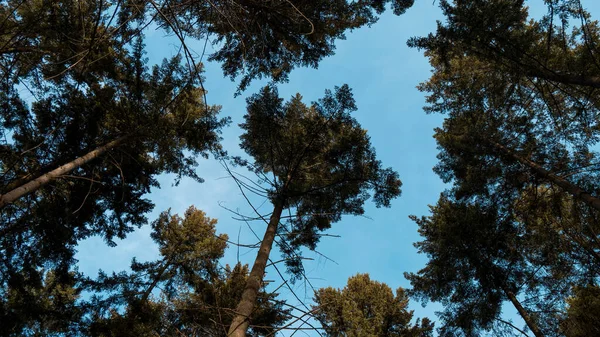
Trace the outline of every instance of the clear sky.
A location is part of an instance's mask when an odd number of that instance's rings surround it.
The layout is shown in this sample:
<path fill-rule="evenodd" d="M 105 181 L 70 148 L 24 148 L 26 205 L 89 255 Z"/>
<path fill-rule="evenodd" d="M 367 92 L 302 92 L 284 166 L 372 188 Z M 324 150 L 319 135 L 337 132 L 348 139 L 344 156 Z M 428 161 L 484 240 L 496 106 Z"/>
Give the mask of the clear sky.
<path fill-rule="evenodd" d="M 420 216 L 428 214 L 428 204 L 435 204 L 445 184 L 431 171 L 437 160 L 433 129 L 441 124 L 443 116 L 424 114 L 424 95 L 415 87 L 430 76 L 430 67 L 422 52 L 406 47 L 406 40 L 413 36 L 422 36 L 435 30 L 436 20 L 443 18 L 435 0 L 417 0 L 414 6 L 399 18 L 387 12 L 374 26 L 349 33 L 347 39 L 337 42 L 336 55 L 323 60 L 318 69 L 297 69 L 291 74 L 289 83 L 279 85 L 280 95 L 287 99 L 299 91 L 307 103 L 322 97 L 324 90 L 347 83 L 352 89 L 359 109 L 354 116 L 368 132 L 382 162 L 398 171 L 403 182 L 402 196 L 394 201 L 391 208 L 378 209 L 369 203 L 364 217 L 345 217 L 328 232 L 342 238 L 324 238 L 316 249 L 335 263 L 309 251 L 304 255 L 315 259 L 304 264 L 309 278 L 314 287 L 343 287 L 349 277 L 359 273 L 369 273 L 372 279 L 386 283 L 393 289 L 410 286 L 403 276 L 403 272 L 416 272 L 426 264 L 426 257 L 418 254 L 412 243 L 420 240 L 416 225 L 407 217 L 412 214 Z M 160 177 L 162 188 L 154 190 L 147 196 L 157 204 L 149 219 L 153 220 L 159 212 L 171 208 L 173 213 L 182 214 L 191 204 L 203 210 L 211 217 L 218 219 L 217 232 L 228 234 L 234 242 L 240 232 L 240 243 L 251 244 L 257 241 L 245 223 L 232 219 L 232 214 L 219 205 L 255 216 L 236 186 L 218 162 L 212 159 L 202 161 L 197 173 L 206 180 L 203 184 L 184 179 L 178 187 L 172 187 L 173 176 Z M 78 256 L 80 271 L 94 276 L 100 268 L 106 271 L 127 269 L 133 256 L 142 261 L 155 259 L 158 251 L 149 236 L 148 226 L 131 234 L 114 248 L 109 248 L 98 238 L 88 239 L 80 245 Z M 245 112 L 245 98 L 258 91 L 266 82 L 256 82 L 239 97 L 233 98 L 237 84 L 223 78 L 219 64 L 207 63 L 205 72 L 208 103 L 222 105 L 222 116 L 231 116 L 233 124 L 223 132 L 223 145 L 230 154 L 243 154 L 239 148 L 240 123 Z M 176 52 L 178 43 L 172 38 L 165 37 L 161 31 L 148 31 L 146 44 L 151 65 Z M 424 308 L 416 302 L 410 302 L 416 317 L 426 316 L 435 320 L 434 311 L 441 308 L 431 304 Z M 299 297 L 309 305 L 313 293 L 304 283 L 299 282 L 293 287 Z M 600 0 L 581 0 L 595 19 L 600 13 Z M 222 264 L 236 264 L 237 247 L 229 247 Z M 240 261 L 252 264 L 257 252 L 240 249 Z M 546 13 L 541 0 L 529 1 L 534 16 Z M 282 280 L 271 267 L 265 278 L 278 287 Z M 264 223 L 257 222 L 250 225 L 262 238 Z M 279 292 L 294 305 L 299 305 L 287 289 Z M 193 49 L 201 53 L 202 43 L 190 42 Z M 264 214 L 271 211 L 267 202 L 260 209 Z M 278 252 L 273 251 L 271 259 L 279 260 Z M 254 199 L 257 207 L 263 202 Z M 213 51 L 209 45 L 207 53 Z"/>

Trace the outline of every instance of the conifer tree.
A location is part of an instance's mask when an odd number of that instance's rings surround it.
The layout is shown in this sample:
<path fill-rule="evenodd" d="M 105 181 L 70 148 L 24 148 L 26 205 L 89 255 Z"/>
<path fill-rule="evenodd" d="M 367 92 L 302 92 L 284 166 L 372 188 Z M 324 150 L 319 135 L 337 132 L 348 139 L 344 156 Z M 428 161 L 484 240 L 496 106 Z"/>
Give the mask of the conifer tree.
<path fill-rule="evenodd" d="M 585 10 L 580 0 L 557 0 L 545 2 L 548 12 L 543 18 L 534 20 L 528 16 L 528 2 L 524 0 L 477 0 L 471 1 L 441 0 L 440 5 L 446 20 L 439 24 L 435 33 L 427 36 L 414 38 L 409 41 L 410 45 L 428 50 L 450 58 L 459 54 L 478 57 L 494 65 L 494 71 L 517 74 L 520 76 L 534 78 L 541 83 L 548 81 L 573 95 L 581 91 L 592 92 L 584 87 L 595 88 L 600 87 L 600 81 L 598 63 L 598 31 L 597 24 Z"/>
<path fill-rule="evenodd" d="M 325 288 L 320 289 L 315 293 L 316 312 L 315 316 L 324 326 L 326 336 L 337 336 L 360 337 L 364 336 L 383 337 L 432 337 L 433 324 L 426 317 L 422 321 L 418 318 L 415 324 L 411 324 L 413 312 L 407 310 L 409 299 L 404 289 L 398 288 L 395 295 L 386 284 L 371 280 L 368 274 L 358 274 L 349 278 L 347 284 L 343 289 Z"/>
<path fill-rule="evenodd" d="M 167 211 L 162 213 L 152 224 L 152 236 L 159 247 L 160 257 L 157 261 L 139 262 L 134 259 L 131 265 L 131 271 L 108 274 L 101 271 L 96 280 L 72 273 L 65 275 L 47 271 L 43 280 L 27 279 L 25 274 L 9 286 L 0 302 L 1 334 L 8 336 L 59 336 L 67 334 L 77 336 L 150 336 L 158 334 L 162 336 L 227 336 L 226 330 L 234 316 L 234 309 L 244 289 L 248 275 L 248 266 L 239 264 L 233 267 L 221 267 L 219 262 L 227 245 L 227 235 L 217 235 L 215 230 L 216 220 L 209 218 L 200 210 L 190 207 L 182 218 Z M 259 291 L 254 323 L 250 328 L 249 336 L 266 336 L 272 333 L 289 318 L 289 309 L 284 308 L 276 293 L 266 292 L 262 287 Z"/>
<path fill-rule="evenodd" d="M 269 183 L 267 193 L 273 207 L 264 236 L 242 297 L 236 309 L 236 315 L 229 329 L 229 336 L 243 337 L 252 319 L 252 313 L 269 258 L 272 246 L 277 236 L 281 238 L 279 245 L 283 252 L 290 257 L 286 261 L 292 272 L 301 272 L 298 250 L 302 245 L 314 250 L 319 239 L 319 233 L 331 227 L 332 223 L 339 221 L 344 214 L 359 215 L 364 213 L 363 205 L 372 192 L 376 206 L 390 206 L 391 200 L 399 195 L 401 183 L 396 172 L 389 168 L 383 168 L 377 159 L 366 132 L 350 114 L 356 107 L 348 86 L 344 85 L 333 92 L 327 90 L 324 97 L 310 106 L 304 104 L 299 94 L 286 103 L 278 96 L 276 88 L 269 86 L 248 99 L 248 111 L 241 127 L 245 132 L 241 137 L 241 146 L 252 158 L 252 162 L 245 162 L 265 183 Z M 282 222 L 283 209 L 289 209 L 292 215 Z"/>
<path fill-rule="evenodd" d="M 411 40 L 411 45 L 424 48 L 434 69 L 433 76 L 419 88 L 429 93 L 426 111 L 446 114 L 446 119 L 434 136 L 438 144 L 440 161 L 434 170 L 452 187 L 443 194 L 429 217 L 416 220 L 425 239 L 416 246 L 431 258 L 426 267 L 417 273 L 408 275 L 414 287 L 413 294 L 425 300 L 438 300 L 445 304 L 441 333 L 445 335 L 473 335 L 508 325 L 517 336 L 523 330 L 501 317 L 502 302 L 511 303 L 526 323 L 527 329 L 537 336 L 560 336 L 560 314 L 564 313 L 567 298 L 580 286 L 598 283 L 597 258 L 600 247 L 596 233 L 599 204 L 596 166 L 598 161 L 597 142 L 597 96 L 592 79 L 594 71 L 590 66 L 595 54 L 596 23 L 589 22 L 578 1 L 548 1 L 549 15 L 539 21 L 528 20 L 523 1 L 494 0 L 490 1 L 443 1 L 441 5 L 448 20 L 439 26 L 436 34 Z M 569 31 L 560 23 L 574 17 L 583 18 L 582 25 Z"/>
<path fill-rule="evenodd" d="M 128 336 L 150 335 L 173 336 L 227 336 L 226 331 L 234 315 L 234 308 L 244 288 L 248 273 L 248 267 L 238 263 L 233 269 L 228 266 L 223 268 L 218 264 L 227 245 L 228 238 L 226 234 L 217 235 L 215 227 L 217 221 L 208 217 L 200 210 L 190 206 L 182 218 L 167 211 L 162 213 L 152 224 L 153 229 L 152 236 L 159 246 L 160 260 L 141 263 L 133 260 L 130 273 L 123 272 L 110 275 L 101 274 L 97 280 L 89 280 L 89 286 L 97 295 L 90 305 L 92 311 L 86 333 L 93 336 Z M 288 319 L 288 309 L 284 309 L 274 293 L 268 293 L 260 288 L 255 325 L 251 329 L 250 336 L 266 336 Z"/>
<path fill-rule="evenodd" d="M 511 303 L 526 323 L 529 330 L 537 337 L 547 336 L 540 327 L 540 322 L 522 302 L 519 297 L 528 290 L 535 292 L 536 286 L 545 287 L 537 284 L 537 266 L 532 266 L 521 250 L 525 245 L 519 234 L 519 227 L 515 225 L 511 216 L 500 213 L 496 205 L 473 204 L 451 200 L 448 195 L 442 195 L 437 205 L 431 208 L 431 216 L 420 218 L 413 217 L 419 226 L 419 232 L 424 237 L 423 241 L 415 244 L 421 253 L 425 253 L 429 258 L 427 265 L 416 274 L 405 274 L 413 286 L 410 293 L 420 299 L 442 302 L 445 311 L 441 314 L 442 324 L 439 331 L 442 336 L 475 336 L 483 332 L 492 330 L 502 323 L 502 304 L 506 301 Z M 562 285 L 557 279 L 557 283 L 544 289 L 558 296 L 556 292 L 561 290 Z"/>

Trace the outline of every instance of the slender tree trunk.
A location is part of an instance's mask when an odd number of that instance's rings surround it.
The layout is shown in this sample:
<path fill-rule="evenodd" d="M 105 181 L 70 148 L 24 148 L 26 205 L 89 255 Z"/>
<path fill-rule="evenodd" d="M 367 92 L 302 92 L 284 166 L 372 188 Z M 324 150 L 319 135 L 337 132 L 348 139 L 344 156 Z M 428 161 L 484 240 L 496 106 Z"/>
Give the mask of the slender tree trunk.
<path fill-rule="evenodd" d="M 119 145 L 126 140 L 129 136 L 123 136 L 104 145 L 99 147 L 88 153 L 43 175 L 24 184 L 0 196 L 0 209 L 23 196 L 33 192 L 37 190 L 51 181 L 83 165 L 105 153 L 107 151 Z"/>
<path fill-rule="evenodd" d="M 16 188 L 23 185 L 28 182 L 32 180 L 33 174 L 27 174 L 27 175 L 17 178 L 13 180 L 1 190 L 1 192 L 10 191 L 11 191 Z"/>
<path fill-rule="evenodd" d="M 503 288 L 506 295 L 512 303 L 519 313 L 529 328 L 533 333 L 537 337 L 544 337 L 544 335 L 528 313 L 518 300 L 514 294 L 510 291 L 505 288 Z"/>
<path fill-rule="evenodd" d="M 511 150 L 500 144 L 492 141 L 487 141 L 502 153 L 516 160 L 529 168 L 539 176 L 555 184 L 565 191 L 572 195 L 574 197 L 581 200 L 588 205 L 599 211 L 600 211 L 600 200 L 576 185 L 548 171 L 538 164 L 526 158 L 524 158 L 516 154 Z"/>
<path fill-rule="evenodd" d="M 284 202 L 281 200 L 277 200 L 274 205 L 274 210 L 270 218 L 264 237 L 262 241 L 256 258 L 247 281 L 242 297 L 236 309 L 236 314 L 229 328 L 228 337 L 245 337 L 249 324 L 249 320 L 256 304 L 257 297 L 262 284 L 266 266 L 267 264 L 283 209 Z"/>
<path fill-rule="evenodd" d="M 142 302 L 146 302 L 148 299 L 153 290 L 161 279 L 166 270 L 171 266 L 171 260 L 170 258 L 165 261 L 159 270 L 157 274 L 150 285 L 143 294 L 141 300 Z"/>

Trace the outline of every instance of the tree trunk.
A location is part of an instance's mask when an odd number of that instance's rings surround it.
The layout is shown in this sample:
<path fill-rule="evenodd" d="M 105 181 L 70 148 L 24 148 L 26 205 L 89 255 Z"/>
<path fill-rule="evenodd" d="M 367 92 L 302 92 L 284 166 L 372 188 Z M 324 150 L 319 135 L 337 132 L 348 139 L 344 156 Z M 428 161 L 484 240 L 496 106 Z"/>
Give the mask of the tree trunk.
<path fill-rule="evenodd" d="M 586 87 L 600 88 L 600 78 L 592 76 L 582 76 L 566 74 L 561 74 L 550 71 L 542 71 L 535 69 L 530 69 L 527 71 L 528 75 L 538 78 L 560 83 L 573 85 L 588 86 Z"/>
<path fill-rule="evenodd" d="M 104 145 L 99 147 L 83 156 L 78 158 L 51 171 L 16 188 L 0 196 L 0 208 L 2 208 L 23 196 L 33 192 L 37 190 L 51 181 L 85 164 L 101 155 L 107 151 L 119 145 L 129 137 L 127 136 L 123 136 Z"/>
<path fill-rule="evenodd" d="M 247 281 L 242 297 L 236 309 L 236 315 L 233 319 L 227 337 L 245 337 L 249 324 L 249 320 L 256 304 L 256 300 L 263 281 L 265 270 L 267 264 L 283 209 L 284 202 L 281 200 L 277 200 L 274 205 L 274 210 L 270 218 L 264 237 L 262 241 L 256 258 Z"/>
<path fill-rule="evenodd" d="M 498 143 L 491 141 L 487 141 L 502 153 L 510 157 L 531 169 L 535 174 L 555 184 L 565 191 L 572 195 L 574 197 L 581 200 L 588 205 L 596 210 L 600 211 L 600 199 L 593 196 L 576 185 L 548 171 L 538 164 L 528 159 L 522 157 L 516 154 L 511 150 Z"/>
<path fill-rule="evenodd" d="M 143 303 L 147 301 L 154 288 L 156 287 L 161 278 L 165 272 L 171 265 L 171 260 L 170 258 L 165 261 L 159 270 L 157 274 L 150 285 L 143 294 L 141 300 Z"/>
<path fill-rule="evenodd" d="M 544 337 L 544 335 L 525 309 L 522 306 L 514 294 L 510 291 L 505 288 L 503 288 L 506 295 L 512 303 L 519 313 L 529 328 L 533 333 L 537 337 Z"/>

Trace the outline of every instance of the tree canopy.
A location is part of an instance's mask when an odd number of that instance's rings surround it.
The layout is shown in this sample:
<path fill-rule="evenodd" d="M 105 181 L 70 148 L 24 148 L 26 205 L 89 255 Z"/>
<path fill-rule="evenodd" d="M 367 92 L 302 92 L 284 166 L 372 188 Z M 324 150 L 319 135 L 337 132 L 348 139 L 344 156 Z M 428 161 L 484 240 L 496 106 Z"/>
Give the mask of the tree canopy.
<path fill-rule="evenodd" d="M 358 274 L 349 278 L 347 284 L 343 289 L 325 288 L 319 289 L 315 295 L 315 303 L 316 317 L 323 325 L 327 336 L 338 336 L 359 337 L 363 336 L 416 337 L 423 337 L 432 336 L 433 324 L 425 317 L 422 322 L 418 318 L 415 325 L 411 324 L 413 313 L 407 309 L 409 300 L 405 290 L 401 288 L 397 289 L 395 295 L 390 287 L 386 284 L 371 280 L 368 274 Z"/>
<path fill-rule="evenodd" d="M 254 160 L 249 161 L 238 158 L 237 163 L 248 166 L 257 174 L 260 182 L 267 185 L 263 190 L 273 205 L 273 209 L 244 293 L 237 309 L 238 314 L 232 323 L 229 332 L 232 336 L 242 337 L 251 319 L 251 315 L 275 238 L 279 236 L 278 245 L 286 257 L 285 261 L 289 271 L 297 276 L 303 273 L 300 249 L 303 245 L 314 250 L 319 239 L 319 233 L 330 228 L 332 223 L 338 222 L 344 214 L 360 215 L 364 213 L 363 205 L 372 192 L 375 205 L 389 207 L 392 199 L 400 195 L 401 182 L 397 173 L 390 168 L 382 168 L 366 133 L 349 113 L 357 109 L 348 85 L 335 88 L 335 93 L 327 90 L 324 97 L 310 106 L 304 104 L 299 93 L 284 105 L 275 87 L 267 86 L 258 94 L 252 96 L 247 100 L 248 108 L 244 123 L 240 125 L 245 132 L 241 137 L 241 146 Z M 282 214 L 286 208 L 291 214 L 282 221 Z"/>
<path fill-rule="evenodd" d="M 237 6 L 221 1 L 182 2 L 128 1 L 107 2 L 102 0 L 70 1 L 7 1 L 0 4 L 0 69 L 1 87 L 0 100 L 3 141 L 0 147 L 0 229 L 1 281 L 2 293 L 18 294 L 19 300 L 6 302 L 8 312 L 19 301 L 34 302 L 49 284 L 63 279 L 67 288 L 80 281 L 73 258 L 78 242 L 99 234 L 112 246 L 115 238 L 123 238 L 136 227 L 147 223 L 146 214 L 154 206 L 143 196 L 158 186 L 157 175 L 174 172 L 177 184 L 183 176 L 202 182 L 201 174 L 197 173 L 198 158 L 225 155 L 220 144 L 220 132 L 229 119 L 216 117 L 221 107 L 206 105 L 201 62 L 189 50 L 187 37 L 198 40 L 209 39 L 221 48 L 208 58 L 222 63 L 224 74 L 233 78 L 241 77 L 240 90 L 245 89 L 252 79 L 268 77 L 275 81 L 284 81 L 291 70 L 298 66 L 316 67 L 321 59 L 334 53 L 335 40 L 343 38 L 346 31 L 374 23 L 386 7 L 386 2 L 336 2 L 333 7 L 326 2 L 243 2 Z M 148 65 L 144 35 L 149 24 L 176 35 L 181 45 L 179 53 L 160 64 Z M 394 12 L 401 15 L 413 1 L 393 1 Z"/>
<path fill-rule="evenodd" d="M 430 79 L 420 85 L 420 89 L 428 93 L 426 111 L 445 114 L 443 126 L 434 131 L 440 153 L 435 171 L 451 187 L 442 194 L 437 205 L 431 208 L 431 217 L 415 218 L 425 239 L 415 246 L 429 257 L 428 265 L 417 273 L 407 275 L 413 285 L 412 294 L 424 300 L 441 301 L 445 306 L 440 333 L 444 335 L 477 335 L 487 331 L 517 335 L 525 332 L 502 316 L 503 302 L 510 302 L 526 324 L 526 329 L 536 336 L 561 336 L 568 299 L 576 289 L 598 283 L 597 264 L 598 251 L 597 220 L 599 205 L 596 166 L 598 161 L 596 128 L 597 96 L 594 80 L 597 27 L 578 1 L 547 1 L 548 14 L 539 20 L 532 20 L 523 1 L 496 0 L 492 1 L 442 1 L 440 5 L 446 18 L 434 34 L 410 40 L 409 45 L 423 49 L 435 71 Z M 573 27 L 573 19 L 581 24 Z"/>
<path fill-rule="evenodd" d="M 368 199 L 377 207 L 390 207 L 403 186 L 396 171 L 383 166 L 368 132 L 357 120 L 357 103 L 348 84 L 326 91 L 322 98 L 307 104 L 299 93 L 287 100 L 280 97 L 277 83 L 288 82 L 295 68 L 316 68 L 351 31 L 375 24 L 387 9 L 397 16 L 405 14 L 415 0 L 206 0 L 5 0 L 0 2 L 0 320 L 0 336 L 273 336 L 287 330 L 310 329 L 327 336 L 434 336 L 433 323 L 429 318 L 413 319 L 408 298 L 441 303 L 436 333 L 440 336 L 520 335 L 577 337 L 597 335 L 600 306 L 600 214 L 599 153 L 600 25 L 578 0 L 547 0 L 536 6 L 547 12 L 534 17 L 526 0 L 439 0 L 442 18 L 433 32 L 409 39 L 408 46 L 423 51 L 433 72 L 417 89 L 426 94 L 424 112 L 440 114 L 444 121 L 433 130 L 439 158 L 433 170 L 446 185 L 427 215 L 410 216 L 422 237 L 414 245 L 428 262 L 404 274 L 412 288 L 395 290 L 361 273 L 349 278 L 344 289 L 316 288 L 311 309 L 294 293 L 293 284 L 302 279 L 312 287 L 303 263 L 335 226 L 350 216 L 366 216 Z M 218 160 L 254 213 L 250 216 L 230 209 L 254 233 L 261 222 L 265 233 L 249 245 L 217 232 L 217 221 L 192 205 L 181 217 L 166 210 L 150 223 L 147 216 L 155 207 L 149 196 L 168 173 L 174 183 L 203 183 L 202 161 Z M 133 259 L 128 270 L 107 270 L 94 275 L 82 273 L 75 255 L 82 241 L 98 236 L 111 246 L 146 224 L 158 254 L 149 260 Z M 263 89 L 247 95 L 239 145 L 246 155 L 230 156 L 224 147 L 222 136 L 232 117 L 222 115 L 222 107 L 208 100 L 206 85 L 203 61 L 219 64 L 218 74 L 234 82 L 233 100 L 259 80 Z M 148 44 L 151 29 L 167 36 L 162 61 L 150 61 Z M 259 249 L 251 265 L 225 259 L 226 247 Z M 360 116 L 378 124 L 387 122 L 376 109 Z M 303 310 L 278 295 L 285 288 L 307 309 Z M 275 268 L 283 283 L 273 287 L 264 275 Z M 248 194 L 261 198 L 270 210 L 265 214 Z M 351 242 L 348 247 L 366 253 L 360 242 Z M 395 149 L 398 144 L 386 141 L 376 145 Z M 248 169 L 256 178 L 234 171 Z M 285 263 L 286 277 L 276 266 Z"/>

